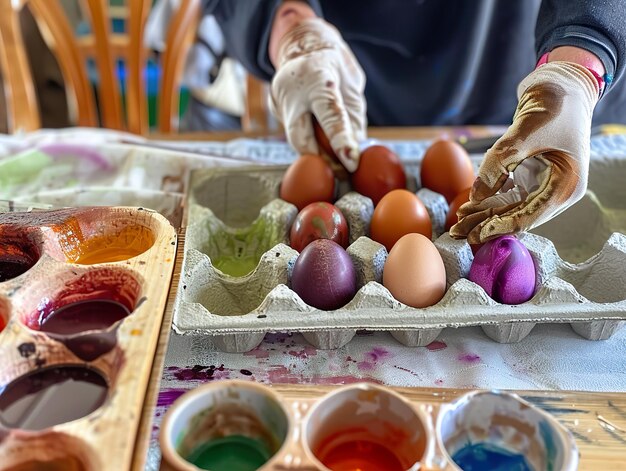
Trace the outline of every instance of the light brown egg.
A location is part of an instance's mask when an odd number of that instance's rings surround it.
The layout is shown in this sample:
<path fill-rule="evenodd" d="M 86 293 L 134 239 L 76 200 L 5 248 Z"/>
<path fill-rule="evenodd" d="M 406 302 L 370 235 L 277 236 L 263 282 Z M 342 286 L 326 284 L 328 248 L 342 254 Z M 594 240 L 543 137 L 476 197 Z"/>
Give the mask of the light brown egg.
<path fill-rule="evenodd" d="M 467 153 L 463 147 L 456 142 L 441 140 L 433 143 L 426 152 L 421 163 L 420 176 L 422 186 L 443 195 L 449 204 L 461 191 L 472 186 L 475 177 L 471 161 Z"/>
<path fill-rule="evenodd" d="M 395 244 L 386 261 L 383 271 L 383 284 L 397 300 L 409 306 L 417 308 L 424 308 L 435 304 L 441 300 L 446 290 L 446 274 L 443 261 L 435 245 L 426 237 L 420 234 L 412 233 L 404 236 Z"/>

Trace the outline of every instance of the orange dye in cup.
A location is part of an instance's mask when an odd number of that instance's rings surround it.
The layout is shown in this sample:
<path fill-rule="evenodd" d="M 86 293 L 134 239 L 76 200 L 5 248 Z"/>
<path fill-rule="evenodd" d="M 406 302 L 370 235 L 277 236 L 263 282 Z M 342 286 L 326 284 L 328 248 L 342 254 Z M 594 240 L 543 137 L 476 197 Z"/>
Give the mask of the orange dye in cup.
<path fill-rule="evenodd" d="M 334 471 L 403 471 L 405 468 L 402 464 L 399 459 L 390 449 L 385 446 L 375 442 L 367 440 L 356 440 L 344 442 L 330 448 L 327 443 L 321 445 L 319 452 L 315 454 L 326 467 Z"/>

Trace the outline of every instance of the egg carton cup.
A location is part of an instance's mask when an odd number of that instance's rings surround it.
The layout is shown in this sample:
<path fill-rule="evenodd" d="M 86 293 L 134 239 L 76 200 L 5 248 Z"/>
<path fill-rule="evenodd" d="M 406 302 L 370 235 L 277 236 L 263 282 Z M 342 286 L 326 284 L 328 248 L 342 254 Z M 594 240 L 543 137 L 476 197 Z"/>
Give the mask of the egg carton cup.
<path fill-rule="evenodd" d="M 609 210 L 596 210 L 597 216 L 610 222 L 595 230 L 605 239 L 600 251 L 581 263 L 565 262 L 550 239 L 527 232 L 519 237 L 531 254 L 537 269 L 536 291 L 532 299 L 520 305 L 498 304 L 478 285 L 466 279 L 474 256 L 467 242 L 452 239 L 443 227 L 448 208 L 443 196 L 426 189 L 418 189 L 417 194 L 426 206 L 433 222 L 433 239 L 446 267 L 447 291 L 438 304 L 422 309 L 410 307 L 396 300 L 381 283 L 387 250 L 367 236 L 373 209 L 371 200 L 340 185 L 336 206 L 342 210 L 350 228 L 350 245 L 347 250 L 356 268 L 358 292 L 348 304 L 334 311 L 323 311 L 306 304 L 290 287 L 291 273 L 298 253 L 287 245 L 287 233 L 296 211 L 292 205 L 276 199 L 284 168 L 252 168 L 193 172 L 183 266 L 175 306 L 173 329 L 180 334 L 210 336 L 220 351 L 245 352 L 258 346 L 267 332 L 301 332 L 308 342 L 320 349 L 336 349 L 349 342 L 358 330 L 389 331 L 396 340 L 406 346 L 424 346 L 435 340 L 443 329 L 481 326 L 486 335 L 500 343 L 520 342 L 539 323 L 569 323 L 576 333 L 589 340 L 605 340 L 623 325 L 626 315 L 626 235 L 607 232 L 620 224 Z M 260 253 L 263 232 L 249 239 L 259 261 L 254 271 L 243 277 L 229 276 L 215 267 L 211 260 L 220 253 L 206 249 L 207 244 L 220 245 L 219 241 L 210 242 L 215 227 L 223 227 L 219 237 L 239 231 L 248 232 L 262 220 L 277 224 L 276 234 L 284 234 L 284 238 Z M 550 223 L 554 232 L 564 220 L 574 226 L 561 229 L 575 235 L 577 227 L 587 227 L 584 220 L 598 200 L 589 192 L 580 203 Z M 237 229 L 225 226 L 235 210 Z M 234 180 L 237 190 L 221 193 Z M 234 193 L 238 202 L 234 208 L 230 199 Z M 244 216 L 245 201 L 252 205 Z"/>
<path fill-rule="evenodd" d="M 393 389 L 365 383 L 336 388 L 325 394 L 319 392 L 285 397 L 266 386 L 248 382 L 228 380 L 199 387 L 179 398 L 166 414 L 160 433 L 160 443 L 163 456 L 162 467 L 163 471 L 192 471 L 197 468 L 185 459 L 193 455 L 193 450 L 216 438 L 221 439 L 229 434 L 242 436 L 265 443 L 269 460 L 258 469 L 264 471 L 295 470 L 308 471 L 329 471 L 327 459 L 337 448 L 359 441 L 386 447 L 385 469 L 457 471 L 461 470 L 452 457 L 469 444 L 487 447 L 493 446 L 524 458 L 535 471 L 574 471 L 578 464 L 578 451 L 572 435 L 550 415 L 511 393 L 495 391 L 473 391 L 460 397 L 452 403 L 434 404 L 409 400 Z M 350 456 L 353 461 L 371 459 L 366 444 L 360 451 L 366 456 Z M 372 466 L 383 464 L 368 462 Z"/>
<path fill-rule="evenodd" d="M 108 391 L 105 402 L 88 415 L 44 428 L 32 428 L 28 418 L 10 422 L 0 421 L 0 470 L 31 469 L 76 469 L 91 471 L 130 469 L 138 432 L 166 300 L 175 259 L 177 239 L 176 232 L 164 217 L 150 210 L 125 207 L 98 207 L 44 211 L 0 213 L 0 255 L 15 249 L 35 263 L 23 274 L 0 283 L 0 397 L 16 379 L 52 368 L 74 367 L 96 372 L 106 383 Z M 131 313 L 104 330 L 87 328 L 75 333 L 62 334 L 44 331 L 41 327 L 43 312 L 76 302 L 105 299 L 123 304 Z M 80 256 L 95 239 L 102 248 L 144 247 L 133 258 L 105 263 L 81 263 Z M 40 394 L 32 410 L 22 411 L 25 416 L 36 417 L 47 412 L 45 406 L 48 394 Z M 47 406 L 67 410 L 86 401 L 80 397 L 69 397 L 61 404 Z"/>

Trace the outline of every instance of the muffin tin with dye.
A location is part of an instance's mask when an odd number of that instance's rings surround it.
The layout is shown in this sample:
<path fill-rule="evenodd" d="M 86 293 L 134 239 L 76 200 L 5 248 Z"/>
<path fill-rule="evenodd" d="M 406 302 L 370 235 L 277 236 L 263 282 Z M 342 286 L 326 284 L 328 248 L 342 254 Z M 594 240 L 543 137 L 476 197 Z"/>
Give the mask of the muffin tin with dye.
<path fill-rule="evenodd" d="M 476 391 L 467 393 L 451 403 L 436 404 L 410 401 L 393 389 L 365 383 L 337 388 L 326 394 L 319 392 L 287 398 L 265 386 L 245 381 L 222 381 L 197 388 L 181 396 L 167 412 L 160 433 L 163 471 L 190 471 L 207 468 L 213 471 L 250 470 L 278 471 L 282 470 L 321 471 L 351 469 L 398 471 L 414 470 L 507 469 L 545 471 L 574 471 L 578 465 L 578 451 L 572 435 L 550 415 L 510 393 L 494 391 Z"/>
<path fill-rule="evenodd" d="M 3 359 L 0 378 L 0 470 L 22 471 L 36 469 L 61 470 L 117 470 L 130 468 L 146 393 L 173 269 L 177 240 L 175 231 L 165 218 L 154 212 L 139 208 L 102 208 L 0 213 L 0 355 Z"/>
<path fill-rule="evenodd" d="M 537 323 L 569 323 L 575 332 L 590 340 L 607 339 L 621 326 L 626 318 L 626 237 L 618 231 L 626 232 L 626 212 L 620 191 L 608 192 L 602 188 L 626 176 L 620 159 L 596 159 L 591 162 L 590 189 L 581 202 L 533 233 L 522 234 L 520 238 L 532 255 L 537 269 L 536 293 L 531 300 L 519 305 L 499 304 L 489 297 L 482 288 L 466 279 L 473 259 L 472 251 L 466 241 L 452 240 L 443 229 L 448 208 L 444 197 L 427 189 L 418 189 L 419 166 L 406 163 L 409 189 L 415 191 L 428 209 L 433 225 L 433 239 L 446 267 L 448 289 L 443 299 L 434 306 L 418 310 L 398 302 L 381 283 L 382 271 L 387 255 L 385 248 L 367 237 L 373 206 L 371 200 L 351 191 L 346 181 L 338 185 L 338 199 L 335 204 L 343 212 L 350 228 L 350 245 L 347 250 L 355 265 L 359 290 L 347 305 L 334 311 L 323 311 L 307 305 L 290 287 L 290 275 L 298 253 L 287 245 L 290 226 L 297 213 L 296 207 L 277 198 L 284 167 L 247 167 L 198 170 L 192 173 L 186 220 L 185 256 L 176 302 L 173 327 L 179 334 L 210 335 L 218 348 L 225 351 L 242 352 L 256 348 L 266 333 L 276 331 L 299 332 L 315 347 L 327 349 L 337 348 L 349 342 L 359 329 L 390 331 L 395 339 L 407 346 L 424 346 L 436 339 L 442 329 L 480 325 L 487 336 L 498 342 L 516 342 L 522 340 Z M 602 194 L 602 203 L 593 193 Z"/>

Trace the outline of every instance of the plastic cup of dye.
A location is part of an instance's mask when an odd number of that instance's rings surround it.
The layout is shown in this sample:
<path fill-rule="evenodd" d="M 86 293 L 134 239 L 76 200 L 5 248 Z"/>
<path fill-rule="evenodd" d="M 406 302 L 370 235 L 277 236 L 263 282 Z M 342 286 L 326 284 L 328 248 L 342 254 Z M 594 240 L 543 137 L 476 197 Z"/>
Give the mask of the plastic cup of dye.
<path fill-rule="evenodd" d="M 484 471 L 575 471 L 578 467 L 578 451 L 572 435 L 550 415 L 525 401 L 515 394 L 496 391 L 478 391 L 467 394 L 450 404 L 442 406 L 437 421 L 437 439 L 444 454 L 454 469 L 465 471 L 479 470 Z"/>
<path fill-rule="evenodd" d="M 276 394 L 267 388 L 254 383 L 242 381 L 223 381 L 202 386 L 182 395 L 168 411 L 161 426 L 160 441 L 163 461 L 161 469 L 180 471 L 208 470 L 213 471 L 253 471 L 266 465 L 283 445 L 290 428 L 287 412 Z"/>
<path fill-rule="evenodd" d="M 416 469 L 420 466 L 419 462 L 434 445 L 432 424 L 425 412 L 420 409 L 415 409 L 409 402 L 393 391 L 371 384 L 357 384 L 338 389 L 324 397 L 312 407 L 304 423 L 303 429 L 305 454 L 322 470 L 343 471 L 353 470 L 372 471 L 403 471 Z"/>

